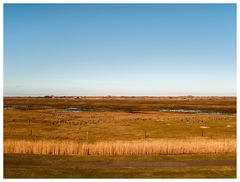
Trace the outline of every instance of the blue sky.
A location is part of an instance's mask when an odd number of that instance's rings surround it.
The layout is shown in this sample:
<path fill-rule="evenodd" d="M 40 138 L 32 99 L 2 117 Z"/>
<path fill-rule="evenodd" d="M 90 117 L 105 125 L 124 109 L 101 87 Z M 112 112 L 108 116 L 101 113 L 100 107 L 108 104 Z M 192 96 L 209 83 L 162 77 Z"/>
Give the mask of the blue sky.
<path fill-rule="evenodd" d="M 148 95 L 155 96 L 178 95 L 236 95 L 236 4 L 121 4 L 57 4 L 31 4 L 4 4 L 4 96 L 11 96 L 74 95 L 84 95 L 88 96 L 105 95 Z"/>

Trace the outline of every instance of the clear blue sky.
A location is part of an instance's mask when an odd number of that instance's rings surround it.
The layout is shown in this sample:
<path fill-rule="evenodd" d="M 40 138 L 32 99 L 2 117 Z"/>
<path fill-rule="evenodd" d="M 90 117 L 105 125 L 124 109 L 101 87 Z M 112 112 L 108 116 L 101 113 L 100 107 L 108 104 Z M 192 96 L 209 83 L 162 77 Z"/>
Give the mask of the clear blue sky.
<path fill-rule="evenodd" d="M 116 5 L 102 4 L 98 5 L 80 4 L 51 4 L 34 4 L 30 5 L 24 4 L 4 4 L 4 96 L 67 95 L 151 95 L 155 96 L 170 95 L 236 95 L 236 4 L 197 4 L 193 5 L 185 4 L 127 4 Z"/>

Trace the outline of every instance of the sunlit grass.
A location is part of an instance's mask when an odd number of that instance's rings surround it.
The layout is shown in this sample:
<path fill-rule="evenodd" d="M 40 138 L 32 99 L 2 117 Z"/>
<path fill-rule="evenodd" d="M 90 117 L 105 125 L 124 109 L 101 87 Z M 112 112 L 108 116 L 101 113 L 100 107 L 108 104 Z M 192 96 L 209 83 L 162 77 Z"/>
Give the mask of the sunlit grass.
<path fill-rule="evenodd" d="M 105 155 L 109 156 L 116 155 L 126 156 L 133 155 L 135 156 L 140 155 L 157 155 L 190 154 L 211 154 L 236 153 L 236 141 L 233 139 L 216 139 L 194 138 L 188 139 L 169 139 L 147 140 L 125 141 L 121 141 L 86 143 L 81 143 L 74 141 L 42 140 L 31 141 L 27 140 L 13 140 L 11 139 L 4 141 L 4 153 L 11 153 L 34 154 L 41 154 L 64 155 L 78 155 L 82 156 L 89 155 Z"/>

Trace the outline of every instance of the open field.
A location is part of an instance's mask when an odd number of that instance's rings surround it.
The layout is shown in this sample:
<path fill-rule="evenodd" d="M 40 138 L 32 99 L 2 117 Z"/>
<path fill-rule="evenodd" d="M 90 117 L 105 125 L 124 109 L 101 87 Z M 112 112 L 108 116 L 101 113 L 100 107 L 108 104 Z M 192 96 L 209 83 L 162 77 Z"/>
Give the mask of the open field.
<path fill-rule="evenodd" d="M 132 112 L 141 110 L 142 111 L 152 111 L 161 109 L 166 108 L 171 109 L 179 109 L 177 108 L 186 109 L 194 109 L 211 110 L 220 111 L 228 113 L 236 113 L 236 97 L 194 97 L 190 96 L 172 97 L 112 97 L 55 97 L 51 98 L 35 97 L 4 97 L 4 106 L 6 107 L 14 105 L 27 109 L 42 108 L 42 107 L 49 108 L 49 107 L 61 109 L 59 108 L 75 107 L 83 109 L 81 110 L 98 111 L 121 111 Z"/>
<path fill-rule="evenodd" d="M 164 156 L 168 156 L 169 162 L 176 162 L 183 157 L 186 161 L 193 159 L 193 161 L 216 161 L 215 165 L 219 159 L 225 161 L 230 160 L 234 162 L 236 153 L 236 97 L 230 97 L 74 97 L 52 98 L 17 98 L 5 97 L 4 102 L 4 158 L 9 159 L 4 162 L 4 177 L 122 177 L 204 177 L 236 177 L 236 165 L 219 166 L 201 166 L 203 163 L 196 166 L 188 166 L 181 168 L 172 166 L 160 168 L 156 166 L 149 168 L 132 166 L 130 171 L 126 165 L 118 169 L 86 168 L 78 168 L 70 172 L 73 166 L 65 169 L 54 166 L 51 174 L 44 172 L 51 167 L 44 163 L 44 156 L 50 160 L 54 155 L 59 157 L 54 159 L 55 163 L 72 160 L 90 162 L 99 161 L 102 157 L 103 161 L 122 159 L 127 162 L 135 161 L 139 162 L 143 159 L 153 161 L 164 161 Z M 29 165 L 23 164 L 22 158 L 38 161 Z M 21 173 L 25 169 L 30 169 L 33 165 L 37 169 L 30 173 Z M 75 156 L 84 158 L 75 158 Z"/>
<path fill-rule="evenodd" d="M 202 136 L 202 127 L 206 126 L 210 128 L 204 129 L 204 137 L 219 138 L 227 138 L 231 137 L 235 138 L 236 132 L 236 98 L 208 97 L 178 97 L 174 98 L 138 98 L 109 98 L 85 98 L 81 99 L 63 98 L 4 98 L 4 135 L 5 139 L 11 138 L 22 139 L 65 139 L 84 141 L 93 141 L 126 140 L 135 140 L 145 138 L 178 138 L 197 137 Z M 224 114 L 217 114 L 213 113 L 209 114 L 166 112 L 158 111 L 165 108 L 178 108 L 201 109 L 211 111 L 217 111 L 222 110 Z M 80 108 L 79 112 L 70 112 L 65 109 L 74 107 Z"/>

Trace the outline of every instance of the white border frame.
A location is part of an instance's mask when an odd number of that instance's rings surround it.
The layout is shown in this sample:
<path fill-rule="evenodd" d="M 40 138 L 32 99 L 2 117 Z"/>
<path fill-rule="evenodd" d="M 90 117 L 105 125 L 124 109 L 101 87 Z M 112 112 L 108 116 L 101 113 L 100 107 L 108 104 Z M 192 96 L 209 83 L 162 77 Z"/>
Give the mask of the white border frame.
<path fill-rule="evenodd" d="M 4 81 L 3 76 L 3 42 L 4 38 L 3 31 L 3 4 L 8 3 L 29 3 L 34 4 L 45 3 L 49 4 L 50 3 L 56 4 L 63 3 L 67 4 L 78 3 L 165 3 L 169 4 L 174 3 L 191 3 L 198 4 L 208 3 L 206 4 L 215 3 L 237 3 L 237 28 L 236 32 L 239 32 L 240 30 L 239 20 L 240 6 L 237 0 L 194 0 L 190 1 L 182 0 L 184 1 L 178 0 L 139 0 L 102 0 L 104 1 L 98 0 L 79 0 L 81 1 L 75 0 L 40 0 L 36 1 L 32 0 L 2 0 L 0 7 L 0 16 L 1 14 L 0 23 L 0 31 L 1 37 L 0 52 L 1 58 L 0 71 L 1 75 L 0 80 L 1 85 L 0 86 L 0 91 L 1 97 L 0 99 L 1 103 L 0 108 L 2 112 L 0 117 L 1 119 L 0 125 L 1 129 L 0 138 L 2 142 L 0 146 L 1 153 L 0 160 L 1 160 L 0 167 L 1 171 L 0 172 L 0 178 L 4 181 L 27 181 L 31 180 L 38 182 L 42 181 L 43 179 L 7 179 L 3 179 L 3 81 Z M 206 181 L 226 181 L 224 182 L 233 181 L 237 181 L 239 176 L 239 166 L 240 168 L 239 159 L 239 152 L 237 152 L 237 178 L 235 179 L 67 179 L 69 178 L 63 179 L 44 179 L 48 181 L 77 181 L 75 180 L 84 181 L 98 181 L 102 182 L 115 180 L 118 181 L 124 181 L 128 180 L 133 181 L 140 181 L 138 182 L 144 181 L 148 182 L 149 181 L 167 181 L 172 182 L 177 180 L 182 182 L 189 181 L 199 182 Z M 240 102 L 238 98 L 239 94 L 238 92 L 240 89 L 240 85 L 236 82 L 237 90 L 237 112 L 240 113 L 239 105 L 240 107 Z M 239 81 L 239 73 L 240 69 L 239 60 L 236 54 L 237 61 L 236 67 L 237 71 L 237 81 Z M 237 37 L 237 42 L 236 53 L 240 53 L 240 49 L 238 45 L 239 41 L 239 36 L 235 36 Z M 238 123 L 237 124 L 237 141 L 239 141 L 240 137 L 238 133 L 240 127 Z M 239 116 L 237 113 L 237 120 L 239 122 Z M 237 143 L 237 151 L 240 149 Z"/>

